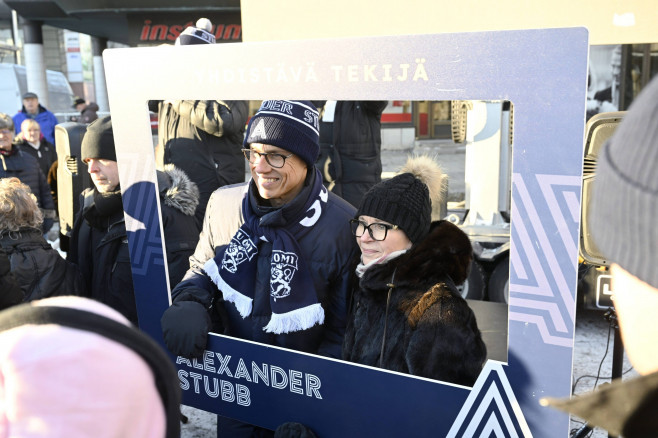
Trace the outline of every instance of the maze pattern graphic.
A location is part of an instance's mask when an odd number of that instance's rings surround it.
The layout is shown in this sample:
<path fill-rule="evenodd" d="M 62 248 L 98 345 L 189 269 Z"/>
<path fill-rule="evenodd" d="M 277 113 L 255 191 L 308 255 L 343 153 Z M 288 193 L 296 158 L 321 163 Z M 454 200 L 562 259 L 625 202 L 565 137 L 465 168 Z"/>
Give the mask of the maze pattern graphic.
<path fill-rule="evenodd" d="M 575 283 L 576 260 L 571 264 L 566 264 L 561 254 L 577 254 L 578 237 L 572 230 L 578 230 L 580 207 L 580 177 L 549 175 L 536 175 L 534 184 L 516 172 L 513 176 L 513 208 L 521 214 L 515 214 L 512 226 L 512 245 L 516 250 L 512 252 L 510 279 L 510 321 L 528 323 L 537 327 L 544 343 L 571 348 L 573 340 L 575 300 L 572 290 Z M 539 242 L 540 248 L 536 247 L 532 242 Z"/>

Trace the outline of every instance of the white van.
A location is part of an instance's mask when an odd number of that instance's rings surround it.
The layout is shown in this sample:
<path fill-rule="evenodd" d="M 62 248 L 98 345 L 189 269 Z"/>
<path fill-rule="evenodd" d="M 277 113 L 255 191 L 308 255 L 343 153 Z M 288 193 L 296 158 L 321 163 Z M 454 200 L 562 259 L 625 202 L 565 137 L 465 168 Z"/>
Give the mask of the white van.
<path fill-rule="evenodd" d="M 0 111 L 11 116 L 17 113 L 22 107 L 22 96 L 28 91 L 27 86 L 26 70 L 25 66 L 14 64 L 4 63 L 0 63 Z M 73 111 L 72 108 L 74 98 L 74 94 L 68 81 L 64 73 L 50 70 L 47 70 L 48 102 L 47 109 L 56 115 L 59 113 L 69 113 Z M 57 117 L 61 123 L 65 121 L 63 117 Z"/>

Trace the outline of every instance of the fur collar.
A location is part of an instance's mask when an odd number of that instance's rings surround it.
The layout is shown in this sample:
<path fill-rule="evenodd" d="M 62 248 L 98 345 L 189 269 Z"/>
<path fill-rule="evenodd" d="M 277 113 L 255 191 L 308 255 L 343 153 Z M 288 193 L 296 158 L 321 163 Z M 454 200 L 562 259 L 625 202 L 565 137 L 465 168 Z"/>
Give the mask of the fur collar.
<path fill-rule="evenodd" d="M 184 171 L 175 167 L 172 163 L 164 166 L 164 172 L 158 171 L 157 173 L 159 190 L 161 195 L 164 200 L 164 204 L 180 211 L 187 216 L 194 216 L 195 211 L 199 203 L 199 191 L 195 183 L 191 181 Z"/>
<path fill-rule="evenodd" d="M 361 282 L 362 287 L 366 284 L 373 289 L 380 289 L 390 282 L 394 270 L 396 285 L 406 284 L 421 287 L 428 287 L 445 280 L 446 275 L 450 277 L 455 285 L 461 285 L 468 276 L 473 255 L 471 243 L 468 237 L 460 228 L 448 221 L 442 220 L 433 223 L 429 233 L 424 239 L 413 246 L 404 254 L 384 264 L 371 267 L 364 275 Z"/>

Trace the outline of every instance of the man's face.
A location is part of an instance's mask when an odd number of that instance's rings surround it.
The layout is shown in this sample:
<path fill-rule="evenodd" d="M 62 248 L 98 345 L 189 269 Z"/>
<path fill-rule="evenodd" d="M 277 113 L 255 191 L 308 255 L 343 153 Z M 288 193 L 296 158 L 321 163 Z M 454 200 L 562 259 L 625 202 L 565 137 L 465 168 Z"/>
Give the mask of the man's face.
<path fill-rule="evenodd" d="M 113 192 L 119 184 L 119 176 L 117 162 L 112 160 L 100 159 L 88 159 L 87 161 L 88 171 L 95 186 L 98 192 L 103 193 Z"/>
<path fill-rule="evenodd" d="M 78 103 L 77 105 L 76 103 L 75 109 L 79 112 L 80 112 L 86 108 L 86 103 Z"/>
<path fill-rule="evenodd" d="M 252 162 L 250 162 L 250 168 L 252 177 L 260 195 L 264 199 L 269 200 L 272 206 L 278 207 L 292 200 L 302 189 L 307 173 L 307 164 L 295 154 L 285 160 L 283 167 L 279 168 L 272 167 L 267 161 L 265 156 L 260 156 L 256 154 L 252 154 Z M 251 143 L 250 148 L 254 152 L 275 153 L 285 156 L 290 155 L 290 152 L 276 146 L 257 143 Z"/>
<path fill-rule="evenodd" d="M 29 98 L 23 100 L 23 104 L 27 112 L 31 114 L 36 114 L 37 112 L 39 103 L 37 98 Z"/>
<path fill-rule="evenodd" d="M 621 50 L 622 49 L 618 48 L 613 51 L 611 58 L 611 65 L 613 80 L 618 84 L 620 79 L 621 65 Z"/>
<path fill-rule="evenodd" d="M 31 143 L 36 143 L 39 141 L 41 132 L 39 126 L 37 125 L 31 125 L 28 129 L 26 126 L 26 129 L 22 130 L 23 135 L 26 140 Z"/>
<path fill-rule="evenodd" d="M 14 133 L 14 131 L 10 129 L 3 128 L 1 129 L 0 130 L 0 149 L 9 151 L 10 149 L 11 151 L 12 144 L 12 140 Z"/>

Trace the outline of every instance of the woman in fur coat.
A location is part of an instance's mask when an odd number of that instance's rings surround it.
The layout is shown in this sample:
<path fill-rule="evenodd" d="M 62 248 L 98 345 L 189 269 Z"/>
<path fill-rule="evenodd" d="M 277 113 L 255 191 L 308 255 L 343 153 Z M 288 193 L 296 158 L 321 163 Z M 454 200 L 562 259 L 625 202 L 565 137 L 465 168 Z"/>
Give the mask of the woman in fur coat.
<path fill-rule="evenodd" d="M 486 359 L 486 348 L 477 325 L 474 313 L 455 288 L 467 279 L 473 255 L 469 238 L 455 225 L 446 221 L 431 222 L 431 197 L 436 200 L 441 192 L 442 173 L 438 165 L 428 157 L 411 158 L 399 174 L 374 186 L 365 196 L 352 223 L 352 231 L 361 250 L 361 258 L 356 270 L 359 285 L 355 288 L 343 348 L 343 358 L 349 361 L 457 384 L 472 386 L 479 374 Z"/>

